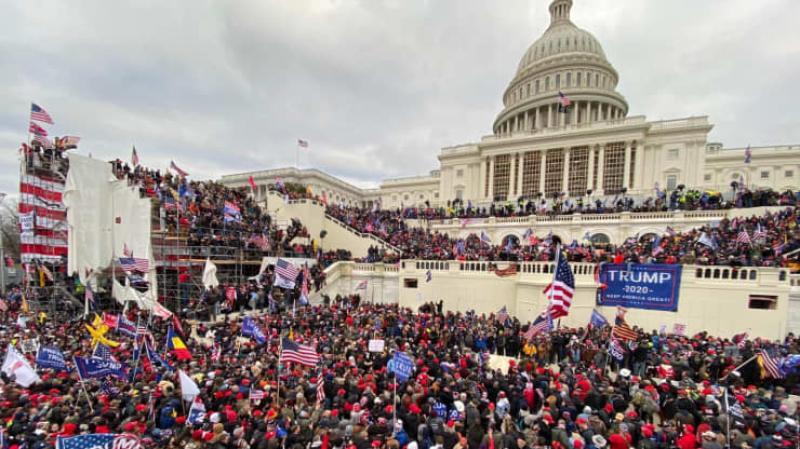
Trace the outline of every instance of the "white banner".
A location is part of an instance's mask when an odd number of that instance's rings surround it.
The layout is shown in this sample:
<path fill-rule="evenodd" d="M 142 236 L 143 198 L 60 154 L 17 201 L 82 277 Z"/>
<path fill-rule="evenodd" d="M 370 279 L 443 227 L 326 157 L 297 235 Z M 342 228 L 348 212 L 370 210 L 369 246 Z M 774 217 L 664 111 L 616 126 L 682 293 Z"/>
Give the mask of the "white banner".
<path fill-rule="evenodd" d="M 369 352 L 383 352 L 385 347 L 385 341 L 381 339 L 371 339 L 368 344 L 368 348 Z"/>

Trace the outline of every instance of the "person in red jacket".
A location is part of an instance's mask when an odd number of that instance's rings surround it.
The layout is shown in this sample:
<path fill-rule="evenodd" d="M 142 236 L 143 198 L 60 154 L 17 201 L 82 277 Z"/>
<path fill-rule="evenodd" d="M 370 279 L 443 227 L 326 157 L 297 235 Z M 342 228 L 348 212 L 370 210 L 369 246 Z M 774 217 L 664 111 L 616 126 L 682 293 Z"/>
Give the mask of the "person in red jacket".
<path fill-rule="evenodd" d="M 688 424 L 684 426 L 684 431 L 682 436 L 678 439 L 676 443 L 679 449 L 697 449 L 697 439 L 694 433 L 694 426 Z"/>

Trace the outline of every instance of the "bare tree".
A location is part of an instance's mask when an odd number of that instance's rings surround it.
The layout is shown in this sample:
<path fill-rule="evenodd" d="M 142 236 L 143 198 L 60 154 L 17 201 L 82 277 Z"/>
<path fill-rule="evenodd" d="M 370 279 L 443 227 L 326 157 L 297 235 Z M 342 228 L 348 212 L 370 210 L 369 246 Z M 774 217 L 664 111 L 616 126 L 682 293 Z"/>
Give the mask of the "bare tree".
<path fill-rule="evenodd" d="M 6 256 L 18 259 L 20 255 L 20 237 L 18 208 L 17 199 L 8 197 L 4 194 L 0 194 L 0 235 Z"/>

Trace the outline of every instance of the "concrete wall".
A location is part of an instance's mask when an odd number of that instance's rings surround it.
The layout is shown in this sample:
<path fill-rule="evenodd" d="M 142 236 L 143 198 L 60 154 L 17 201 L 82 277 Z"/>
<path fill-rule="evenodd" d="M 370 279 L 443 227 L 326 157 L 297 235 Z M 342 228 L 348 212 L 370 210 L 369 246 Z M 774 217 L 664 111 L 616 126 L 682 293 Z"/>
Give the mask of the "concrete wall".
<path fill-rule="evenodd" d="M 649 331 L 665 325 L 669 331 L 675 323 L 686 324 L 689 334 L 705 330 L 715 335 L 728 336 L 747 331 L 751 337 L 782 338 L 790 331 L 796 332 L 800 326 L 796 314 L 790 316 L 789 296 L 790 290 L 789 277 L 785 270 L 762 268 L 749 269 L 747 279 L 730 279 L 730 268 L 685 266 L 683 270 L 678 312 L 663 312 L 635 309 L 629 309 L 628 321 Z M 479 313 L 498 312 L 504 305 L 510 314 L 516 315 L 524 322 L 533 320 L 537 314 L 546 308 L 547 300 L 542 292 L 552 277 L 547 263 L 521 263 L 519 274 L 508 278 L 501 278 L 488 271 L 486 262 L 469 262 L 462 265 L 456 262 L 402 261 L 400 271 L 399 301 L 402 306 L 415 308 L 424 302 L 443 300 L 446 309 L 463 311 L 474 310 Z M 576 293 L 570 315 L 561 320 L 562 326 L 586 326 L 595 304 L 594 264 L 572 264 L 576 277 Z M 748 309 L 749 294 L 774 295 L 778 298 L 775 310 Z M 616 309 L 612 307 L 599 308 L 609 320 L 613 319 Z M 417 280 L 417 288 L 404 287 L 405 282 L 412 279 Z M 433 280 L 425 282 L 425 274 L 430 269 Z"/>
<path fill-rule="evenodd" d="M 339 295 L 343 296 L 357 293 L 361 295 L 363 301 L 378 303 L 396 303 L 398 298 L 399 277 L 398 266 L 394 265 L 356 263 L 345 261 L 335 263 L 326 269 L 326 286 L 318 293 L 312 294 L 312 302 L 320 302 L 322 293 L 329 295 L 332 299 Z M 356 289 L 363 281 L 367 281 L 366 289 Z"/>

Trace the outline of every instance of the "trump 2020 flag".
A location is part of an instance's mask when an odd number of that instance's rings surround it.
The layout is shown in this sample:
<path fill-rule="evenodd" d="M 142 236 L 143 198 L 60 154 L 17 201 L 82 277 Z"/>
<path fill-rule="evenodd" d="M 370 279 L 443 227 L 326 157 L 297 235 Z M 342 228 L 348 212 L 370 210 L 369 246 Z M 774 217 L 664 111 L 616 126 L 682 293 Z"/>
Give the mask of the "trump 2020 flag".
<path fill-rule="evenodd" d="M 69 437 L 58 436 L 56 440 L 56 449 L 140 449 L 141 445 L 138 437 L 130 434 L 88 434 Z"/>
<path fill-rule="evenodd" d="M 13 377 L 18 384 L 26 388 L 32 384 L 41 381 L 41 379 L 23 356 L 9 343 L 4 362 L 2 366 L 2 371 L 9 377 Z"/>
<path fill-rule="evenodd" d="M 37 354 L 36 361 L 37 368 L 47 368 L 59 371 L 68 371 L 63 353 L 59 348 L 48 346 L 41 346 Z"/>
<path fill-rule="evenodd" d="M 266 337 L 261 329 L 253 319 L 251 316 L 246 316 L 242 324 L 242 335 L 251 337 L 259 344 L 263 344 L 267 341 Z"/>
<path fill-rule="evenodd" d="M 205 417 L 206 411 L 204 404 L 200 397 L 196 397 L 193 402 L 189 411 L 188 416 L 186 422 L 191 425 L 203 423 Z"/>
<path fill-rule="evenodd" d="M 199 387 L 197 385 L 183 370 L 179 370 L 179 378 L 182 398 L 186 401 L 193 401 L 200 393 Z"/>
<path fill-rule="evenodd" d="M 111 376 L 126 380 L 127 375 L 122 364 L 111 360 L 106 360 L 94 358 L 85 358 L 75 356 L 73 361 L 81 379 L 89 379 L 94 378 L 101 379 L 107 376 Z"/>
<path fill-rule="evenodd" d="M 608 321 L 597 309 L 593 309 L 590 324 L 593 328 L 601 328 L 610 325 Z"/>

